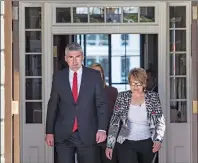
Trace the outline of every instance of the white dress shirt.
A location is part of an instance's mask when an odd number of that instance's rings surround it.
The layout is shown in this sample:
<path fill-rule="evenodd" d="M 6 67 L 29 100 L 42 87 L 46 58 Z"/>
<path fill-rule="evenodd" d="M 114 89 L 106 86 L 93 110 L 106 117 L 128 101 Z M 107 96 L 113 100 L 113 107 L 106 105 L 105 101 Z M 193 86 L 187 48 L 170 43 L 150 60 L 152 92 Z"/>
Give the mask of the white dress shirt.
<path fill-rule="evenodd" d="M 77 74 L 77 78 L 78 90 L 78 94 L 79 94 L 81 82 L 82 76 L 82 67 L 76 72 Z M 74 70 L 73 72 L 70 68 L 69 71 L 69 80 L 71 89 L 72 89 L 73 83 Z"/>
<path fill-rule="evenodd" d="M 78 91 L 78 95 L 79 93 L 81 84 L 82 76 L 82 70 L 83 72 L 82 66 L 78 71 L 76 71 L 77 75 L 77 79 Z M 69 81 L 71 89 L 72 89 L 73 83 L 73 77 L 75 72 L 73 70 L 69 69 Z M 100 131 L 106 132 L 107 131 L 101 130 L 97 130 Z"/>

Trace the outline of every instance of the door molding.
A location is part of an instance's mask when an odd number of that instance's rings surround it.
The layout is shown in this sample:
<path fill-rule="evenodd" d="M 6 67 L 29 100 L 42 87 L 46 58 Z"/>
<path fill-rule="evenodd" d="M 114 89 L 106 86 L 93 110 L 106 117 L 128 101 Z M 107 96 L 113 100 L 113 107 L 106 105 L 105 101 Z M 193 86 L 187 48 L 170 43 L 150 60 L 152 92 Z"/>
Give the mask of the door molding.
<path fill-rule="evenodd" d="M 100 34 L 108 33 L 112 33 L 112 31 L 114 31 L 113 33 L 123 33 L 144 34 L 158 34 L 158 65 L 161 65 L 158 74 L 159 83 L 163 83 L 159 85 L 159 91 L 161 95 L 160 98 L 162 102 L 162 106 L 165 118 L 168 111 L 166 108 L 167 108 L 167 94 L 163 94 L 164 90 L 168 89 L 167 88 L 166 85 L 167 77 L 162 74 L 167 74 L 167 65 L 164 61 L 164 57 L 167 57 L 167 46 L 165 46 L 167 43 L 167 21 L 163 21 L 168 19 L 167 18 L 167 14 L 168 10 L 166 2 L 158 2 L 156 6 L 157 10 L 159 10 L 159 16 L 155 19 L 159 20 L 154 24 L 144 25 L 139 24 L 121 25 L 117 24 L 111 25 L 102 25 L 98 26 L 90 25 L 79 26 L 75 25 L 52 25 L 51 32 L 51 34 L 49 29 L 48 31 L 48 35 L 45 39 L 47 40 L 48 44 L 46 44 L 46 51 L 48 48 L 48 54 L 52 54 L 52 50 L 49 46 L 49 41 L 51 45 L 52 48 L 53 36 L 53 35 L 70 34 L 96 33 Z M 167 149 L 166 142 L 166 134 L 164 139 L 163 146 L 159 153 L 160 153 L 159 162 L 161 163 L 165 163 L 167 154 L 166 149 Z M 53 57 L 51 57 L 51 59 L 50 63 L 52 64 L 51 67 L 53 67 L 52 61 L 53 63 Z M 48 78 L 49 86 L 52 80 Z M 49 157 L 51 153 L 46 155 Z M 52 9 L 55 6 L 51 5 Z M 51 53 L 49 53 L 49 48 L 51 51 Z M 48 73 L 52 74 L 51 72 Z M 51 37 L 48 36 L 51 35 Z M 51 162 L 50 159 L 49 162 Z M 99 5 L 102 6 L 104 5 Z M 48 15 L 50 14 L 49 12 Z M 53 23 L 55 22 L 50 22 Z"/>
<path fill-rule="evenodd" d="M 165 95 L 164 92 L 167 88 L 167 64 L 166 60 L 167 54 L 167 25 L 168 21 L 167 14 L 168 10 L 167 3 L 165 2 L 161 2 L 159 21 L 159 25 L 158 44 L 158 89 L 161 101 L 163 112 L 166 119 L 168 113 L 167 101 L 167 90 L 166 93 Z M 165 131 L 165 134 L 163 142 L 162 147 L 159 153 L 159 163 L 166 163 L 167 161 L 167 140 L 166 142 L 167 136 Z M 160 64 L 160 69 L 159 67 Z M 166 75 L 164 75 L 165 73 Z M 166 120 L 167 122 L 167 119 Z"/>
<path fill-rule="evenodd" d="M 175 123 L 176 125 L 180 125 L 182 127 L 181 125 L 185 125 L 189 126 L 188 133 L 189 131 L 189 138 L 190 144 L 189 142 L 190 148 L 190 162 L 194 162 L 193 158 L 192 145 L 193 141 L 192 138 L 192 98 L 193 100 L 192 95 L 192 64 L 191 45 L 191 33 L 192 35 L 191 26 L 192 22 L 191 17 L 192 12 L 191 7 L 191 1 L 186 1 L 178 2 L 174 1 L 170 1 L 168 2 L 167 3 L 167 7 L 172 6 L 186 6 L 186 90 L 187 94 L 186 92 L 187 99 L 186 97 L 187 103 L 187 123 Z M 170 89 L 167 89 L 167 105 L 170 106 Z M 171 113 L 167 112 L 167 121 L 169 125 L 170 123 L 170 114 Z M 168 34 L 167 41 L 167 51 L 169 48 L 169 36 Z M 170 72 L 169 67 L 167 67 L 167 77 L 169 77 Z M 170 65 L 169 60 L 169 58 L 168 57 L 166 62 L 168 66 Z M 170 88 L 170 82 L 167 83 L 167 88 Z M 170 33 L 168 27 L 166 33 Z M 167 14 L 167 15 L 169 19 L 169 11 Z M 169 26 L 169 22 L 167 22 L 167 26 Z M 198 142 L 193 142 L 195 143 L 197 143 Z M 167 141 L 166 145 L 168 143 Z M 172 125 L 174 124 L 173 122 Z"/>
<path fill-rule="evenodd" d="M 53 35 L 60 34 L 100 33 L 112 33 L 113 30 L 116 33 L 129 33 L 152 34 L 158 34 L 158 64 L 160 67 L 158 74 L 159 84 L 159 91 L 163 109 L 165 117 L 167 117 L 169 113 L 169 95 L 169 91 L 167 91 L 165 95 L 163 91 L 168 89 L 167 76 L 169 75 L 167 57 L 168 42 L 167 35 L 168 27 L 167 29 L 168 21 L 168 4 L 172 4 L 174 3 L 160 2 L 153 1 L 153 2 L 149 2 L 150 6 L 153 3 L 160 12 L 156 22 L 158 23 L 147 25 L 132 24 L 128 25 L 104 25 L 98 26 L 94 29 L 97 26 L 89 25 L 80 26 L 68 25 L 54 25 L 53 19 L 50 19 L 54 16 L 53 11 L 53 6 L 56 4 L 52 2 L 46 3 L 41 2 L 39 4 L 43 6 L 43 28 L 42 32 L 43 54 L 43 76 L 44 96 L 43 100 L 44 106 L 43 115 L 44 113 L 44 118 L 43 125 L 45 125 L 47 103 L 50 95 L 50 90 L 52 81 L 53 65 Z M 20 106 L 21 110 L 20 115 L 21 119 L 20 124 L 20 133 L 21 137 L 20 144 L 22 144 L 23 140 L 23 131 L 22 131 L 25 117 L 23 112 L 24 106 L 23 102 L 24 96 L 24 84 L 25 84 L 23 80 L 25 75 L 24 72 L 24 51 L 25 47 L 24 32 L 24 23 L 25 19 L 23 14 L 25 6 L 34 6 L 39 2 L 24 3 L 20 1 L 19 12 L 20 17 L 19 22 L 19 32 L 20 36 L 19 40 L 20 52 Z M 189 34 L 187 34 L 187 42 L 188 64 L 191 65 L 191 59 L 190 55 L 191 51 L 190 40 L 191 39 L 190 32 L 190 17 L 191 13 L 190 6 L 191 8 L 190 2 L 183 3 L 179 2 L 178 3 L 174 2 L 177 6 L 180 4 L 187 6 L 187 17 L 189 25 L 187 23 L 187 30 Z M 160 152 L 159 162 L 162 163 L 166 162 L 167 152 L 167 136 L 165 135 L 163 146 Z M 45 158 L 46 163 L 52 163 L 54 159 L 53 156 L 53 148 L 49 148 L 45 143 Z M 191 77 L 188 75 L 188 89 L 190 89 Z M 96 2 L 92 2 L 88 1 L 89 5 L 96 4 Z M 191 74 L 191 69 L 188 65 L 188 73 Z M 189 100 L 190 101 L 192 95 L 188 92 Z M 134 2 L 128 2 L 132 5 L 138 5 Z M 109 2 L 113 6 L 116 2 Z M 191 105 L 189 101 L 188 107 L 191 108 Z M 144 3 L 142 2 L 146 7 L 148 3 Z M 73 2 L 71 3 L 77 4 L 77 2 Z M 189 114 L 190 118 L 193 116 Z M 101 5 L 102 1 L 99 6 L 105 6 Z M 21 157 L 23 154 L 21 151 Z M 62 5 L 62 3 L 59 4 Z M 192 145 L 192 139 L 191 142 Z"/>
<path fill-rule="evenodd" d="M 47 106 L 50 95 L 51 87 L 52 83 L 53 67 L 53 44 L 52 25 L 52 21 L 51 17 L 52 15 L 51 8 L 51 4 L 49 3 L 45 3 L 44 6 L 44 10 L 43 14 L 44 22 L 43 40 L 44 50 L 44 58 L 45 58 L 43 63 L 45 68 L 44 80 L 45 84 L 44 95 L 44 108 L 45 108 L 44 112 L 44 116 L 45 122 L 44 120 L 44 125 L 46 125 Z M 46 143 L 45 144 L 45 158 L 46 163 L 53 163 L 54 161 L 54 150 L 52 147 L 48 147 Z M 50 16 L 50 20 L 49 18 Z"/>
<path fill-rule="evenodd" d="M 19 97 L 20 97 L 19 101 L 20 115 L 19 114 L 20 120 L 20 146 L 21 150 L 20 155 L 20 161 L 25 161 L 22 159 L 27 159 L 27 158 L 23 152 L 28 149 L 25 149 L 24 148 L 25 144 L 27 141 L 25 138 L 29 137 L 31 134 L 31 132 L 28 136 L 27 131 L 24 136 L 24 131 L 31 127 L 30 126 L 31 124 L 32 130 L 39 128 L 39 130 L 43 130 L 44 131 L 44 109 L 42 111 L 42 123 L 33 123 L 27 124 L 26 121 L 26 116 L 25 111 L 26 107 L 25 106 L 26 96 L 25 91 L 26 87 L 25 78 L 26 77 L 25 72 L 25 58 L 26 52 L 25 48 L 26 46 L 25 31 L 26 33 L 25 24 L 25 7 L 41 7 L 41 11 L 43 11 L 43 3 L 41 2 L 34 3 L 34 2 L 27 3 L 19 1 L 19 6 L 19 60 L 20 80 L 20 84 L 19 82 L 20 88 L 20 93 Z M 42 67 L 42 92 L 44 87 L 46 87 L 44 81 L 46 80 L 43 76 L 45 73 L 46 68 L 43 66 L 43 62 L 41 63 Z M 41 152 L 44 153 L 44 150 L 43 150 L 38 153 L 36 153 L 33 149 L 37 150 L 36 145 L 35 146 L 31 146 L 31 150 L 35 152 L 39 159 L 39 155 Z M 40 136 L 40 139 L 42 136 L 44 141 L 44 133 L 43 131 Z M 46 59 L 42 56 L 44 56 L 42 51 L 41 50 L 42 57 L 42 61 Z M 44 102 L 44 99 L 38 101 L 43 101 L 42 102 L 42 108 L 44 108 L 43 106 Z M 41 37 L 43 38 L 43 26 L 41 31 L 42 35 Z M 43 50 L 43 41 L 41 44 Z M 44 144 L 42 145 L 43 149 L 44 149 Z M 42 96 L 44 96 L 44 93 L 42 93 Z M 36 101 L 38 100 L 30 100 L 32 101 Z M 37 137 L 32 137 L 35 138 Z"/>

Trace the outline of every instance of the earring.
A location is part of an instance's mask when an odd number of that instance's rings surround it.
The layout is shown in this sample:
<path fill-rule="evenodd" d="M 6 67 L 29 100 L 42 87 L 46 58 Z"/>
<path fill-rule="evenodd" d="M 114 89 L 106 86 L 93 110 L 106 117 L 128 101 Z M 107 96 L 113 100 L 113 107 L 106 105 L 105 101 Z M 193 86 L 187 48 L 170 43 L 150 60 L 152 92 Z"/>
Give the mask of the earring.
<path fill-rule="evenodd" d="M 143 91 L 146 92 L 146 87 L 145 88 L 144 86 Z"/>

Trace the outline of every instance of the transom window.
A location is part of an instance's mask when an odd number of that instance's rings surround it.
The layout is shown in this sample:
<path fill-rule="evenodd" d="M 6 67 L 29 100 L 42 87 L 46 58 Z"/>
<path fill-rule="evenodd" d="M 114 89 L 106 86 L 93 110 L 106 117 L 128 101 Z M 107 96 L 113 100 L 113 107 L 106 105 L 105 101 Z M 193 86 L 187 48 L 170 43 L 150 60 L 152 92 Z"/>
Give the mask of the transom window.
<path fill-rule="evenodd" d="M 135 6 L 131 7 L 101 7 L 85 7 L 81 6 L 83 7 L 56 7 L 55 13 L 56 17 L 56 18 L 55 22 L 59 24 L 68 23 L 72 24 L 79 23 L 85 23 L 83 24 L 92 23 L 103 23 L 107 24 L 114 23 L 125 23 L 123 24 L 130 23 L 154 23 L 155 21 L 155 8 L 154 6 L 148 7 L 144 6 L 138 7 Z"/>

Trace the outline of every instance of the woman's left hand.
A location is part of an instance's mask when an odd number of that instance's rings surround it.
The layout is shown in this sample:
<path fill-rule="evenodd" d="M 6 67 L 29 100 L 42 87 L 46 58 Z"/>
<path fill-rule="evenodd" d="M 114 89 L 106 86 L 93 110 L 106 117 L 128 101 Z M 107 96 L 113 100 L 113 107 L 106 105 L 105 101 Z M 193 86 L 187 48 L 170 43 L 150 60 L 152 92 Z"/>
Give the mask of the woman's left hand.
<path fill-rule="evenodd" d="M 159 151 L 161 147 L 161 143 L 157 141 L 156 140 L 153 144 L 153 151 L 152 149 L 153 153 L 155 153 Z"/>

